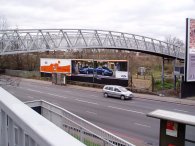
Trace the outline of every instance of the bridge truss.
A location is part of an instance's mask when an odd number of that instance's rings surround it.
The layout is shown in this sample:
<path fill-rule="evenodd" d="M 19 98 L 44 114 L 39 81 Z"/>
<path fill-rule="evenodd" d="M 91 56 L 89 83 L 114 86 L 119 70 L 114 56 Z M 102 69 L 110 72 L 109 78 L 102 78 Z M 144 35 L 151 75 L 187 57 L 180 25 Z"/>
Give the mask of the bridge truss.
<path fill-rule="evenodd" d="M 22 53 L 49 51 L 58 50 L 65 51 L 68 49 L 81 49 L 85 48 L 110 49 L 126 50 L 133 51 L 142 52 L 159 56 L 171 58 L 175 58 L 183 60 L 185 55 L 185 49 L 162 41 L 138 35 L 126 33 L 111 31 L 98 30 L 78 29 L 20 29 L 16 30 L 6 30 L 0 31 L 0 55 L 4 55 Z"/>

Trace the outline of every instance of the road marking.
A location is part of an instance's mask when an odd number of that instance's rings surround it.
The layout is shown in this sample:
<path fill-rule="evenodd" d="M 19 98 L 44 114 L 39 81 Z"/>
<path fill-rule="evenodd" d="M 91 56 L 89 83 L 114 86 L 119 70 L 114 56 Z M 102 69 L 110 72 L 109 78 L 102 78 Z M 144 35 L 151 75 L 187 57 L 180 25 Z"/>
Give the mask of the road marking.
<path fill-rule="evenodd" d="M 184 112 L 189 112 L 187 111 L 178 109 L 174 109 L 175 111 Z"/>
<path fill-rule="evenodd" d="M 56 94 L 48 93 L 46 93 L 46 94 L 58 97 L 65 98 L 69 98 L 67 97 L 61 96 Z"/>
<path fill-rule="evenodd" d="M 143 124 L 137 123 L 133 123 L 136 125 L 144 127 L 151 128 L 151 126 Z"/>
<path fill-rule="evenodd" d="M 110 108 L 117 109 L 130 112 L 141 114 L 145 115 L 145 113 L 133 110 L 130 110 L 116 107 L 111 106 L 107 106 Z"/>
<path fill-rule="evenodd" d="M 98 114 L 94 112 L 86 111 L 86 113 L 88 113 L 96 115 Z"/>
<path fill-rule="evenodd" d="M 91 102 L 78 99 L 74 99 L 77 101 L 83 102 L 91 104 L 98 105 L 98 103 Z"/>
<path fill-rule="evenodd" d="M 93 95 L 89 95 L 92 97 L 98 97 L 100 96 Z"/>
<path fill-rule="evenodd" d="M 45 94 L 47 94 L 53 96 L 64 98 L 69 98 L 67 97 L 62 96 L 55 94 L 51 93 L 47 93 L 36 90 L 31 89 L 27 88 L 27 90 L 40 93 Z"/>
<path fill-rule="evenodd" d="M 40 91 L 27 88 L 28 89 L 24 88 L 25 89 L 29 91 L 30 91 L 41 93 L 45 93 Z"/>
<path fill-rule="evenodd" d="M 27 95 L 28 98 L 33 99 L 36 97 L 28 96 Z"/>

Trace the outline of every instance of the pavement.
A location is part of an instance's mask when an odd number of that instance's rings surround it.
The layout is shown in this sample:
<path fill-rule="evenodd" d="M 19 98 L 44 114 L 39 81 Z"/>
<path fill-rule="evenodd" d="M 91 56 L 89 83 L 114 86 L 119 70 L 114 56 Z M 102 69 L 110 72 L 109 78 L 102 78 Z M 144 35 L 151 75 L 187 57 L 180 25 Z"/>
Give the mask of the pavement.
<path fill-rule="evenodd" d="M 194 97 L 190 97 L 188 98 L 182 99 L 178 97 L 174 97 L 162 96 L 146 94 L 134 93 L 135 94 L 135 98 L 139 98 L 143 99 L 159 101 L 166 102 L 181 104 L 186 105 L 195 106 L 195 95 Z M 95 88 L 91 87 L 87 87 L 75 85 L 71 85 L 69 84 L 65 86 L 72 88 L 77 88 L 79 89 L 97 92 L 102 92 L 102 89 Z M 27 80 L 33 82 L 45 84 L 51 85 L 52 83 L 48 81 L 37 80 L 33 79 L 28 79 L 22 78 L 22 80 Z"/>

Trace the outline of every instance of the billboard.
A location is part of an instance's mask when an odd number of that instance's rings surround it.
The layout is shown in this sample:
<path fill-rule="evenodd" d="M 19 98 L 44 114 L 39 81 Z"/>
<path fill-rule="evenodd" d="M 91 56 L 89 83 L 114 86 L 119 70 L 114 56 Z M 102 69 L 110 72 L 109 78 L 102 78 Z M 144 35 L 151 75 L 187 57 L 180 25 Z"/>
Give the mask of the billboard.
<path fill-rule="evenodd" d="M 195 81 L 195 19 L 193 19 L 187 18 L 186 25 L 187 29 L 186 27 L 186 54 L 185 63 L 186 61 L 185 66 L 185 78 L 187 82 L 191 82 Z"/>
<path fill-rule="evenodd" d="M 71 73 L 71 59 L 62 59 L 46 58 L 41 58 L 40 61 L 40 72 L 51 73 Z"/>
<path fill-rule="evenodd" d="M 124 79 L 128 80 L 128 61 L 126 60 L 103 60 L 85 59 L 72 59 L 72 64 L 71 62 L 72 68 L 72 75 L 94 77 L 95 75 L 95 77 L 100 79 L 101 78 L 108 78 L 109 76 L 110 80 L 112 78 Z"/>

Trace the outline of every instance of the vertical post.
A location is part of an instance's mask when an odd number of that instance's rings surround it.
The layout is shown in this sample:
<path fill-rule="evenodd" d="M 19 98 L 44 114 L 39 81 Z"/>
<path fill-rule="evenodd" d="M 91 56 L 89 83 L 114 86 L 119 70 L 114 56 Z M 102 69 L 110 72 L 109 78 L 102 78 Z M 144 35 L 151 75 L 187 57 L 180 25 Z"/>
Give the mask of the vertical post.
<path fill-rule="evenodd" d="M 164 56 L 162 59 L 162 71 L 161 75 L 162 81 L 162 91 L 164 94 Z"/>
<path fill-rule="evenodd" d="M 8 121 L 8 132 L 9 138 L 8 136 L 9 142 L 9 146 L 15 146 L 15 136 L 14 125 L 13 121 L 9 116 Z"/>
<path fill-rule="evenodd" d="M 35 141 L 31 138 L 29 136 L 29 146 L 36 146 L 36 145 Z"/>
<path fill-rule="evenodd" d="M 25 146 L 25 135 L 23 130 L 21 130 L 23 129 L 19 127 L 18 129 L 19 131 L 19 138 L 18 145 L 21 146 Z"/>
<path fill-rule="evenodd" d="M 2 130 L 2 123 L 3 119 L 2 114 L 2 110 L 0 108 L 0 145 L 2 145 L 2 135 L 3 137 Z"/>
<path fill-rule="evenodd" d="M 84 143 L 84 134 L 83 136 L 84 133 L 83 128 L 80 128 L 80 141 Z"/>
<path fill-rule="evenodd" d="M 106 146 L 107 143 L 104 139 L 103 144 L 103 146 Z"/>
<path fill-rule="evenodd" d="M 2 119 L 1 128 L 1 138 L 0 142 L 1 146 L 8 146 L 8 138 L 7 123 L 7 114 L 3 111 L 1 111 L 1 121 Z"/>
<path fill-rule="evenodd" d="M 93 59 L 93 84 L 94 82 L 94 57 Z"/>
<path fill-rule="evenodd" d="M 130 63 L 132 60 L 131 56 L 132 57 L 130 53 L 129 51 L 128 62 L 128 86 L 132 87 L 131 88 L 132 91 L 133 80 L 132 82 L 132 71 L 131 64 L 133 63 Z"/>
<path fill-rule="evenodd" d="M 64 85 L 66 85 L 66 74 L 64 74 L 64 78 L 63 79 Z"/>
<path fill-rule="evenodd" d="M 0 108 L 0 145 L 2 145 L 2 135 L 3 137 L 2 132 L 2 119 L 3 121 L 2 116 L 2 110 Z"/>
<path fill-rule="evenodd" d="M 174 91 L 176 91 L 176 75 L 174 73 Z M 174 59 L 173 64 L 174 70 L 175 72 L 176 63 L 176 59 Z"/>
<path fill-rule="evenodd" d="M 152 73 L 151 77 L 152 83 L 152 92 L 154 92 L 154 78 Z"/>

